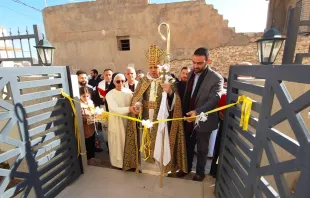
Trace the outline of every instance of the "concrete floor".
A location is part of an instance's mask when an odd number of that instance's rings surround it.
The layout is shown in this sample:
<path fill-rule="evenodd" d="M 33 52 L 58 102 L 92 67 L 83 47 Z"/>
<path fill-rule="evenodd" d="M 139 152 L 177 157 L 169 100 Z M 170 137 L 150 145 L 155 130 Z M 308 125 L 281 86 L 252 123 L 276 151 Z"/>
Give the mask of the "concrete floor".
<path fill-rule="evenodd" d="M 116 198 L 189 198 L 213 198 L 214 184 L 215 180 L 212 178 L 207 176 L 203 182 L 197 182 L 184 179 L 165 177 L 164 179 L 163 188 L 159 188 L 159 177 L 145 174 L 136 174 L 132 172 L 127 172 L 106 168 L 91 166 L 86 167 L 85 174 L 81 175 L 79 179 L 62 191 L 57 197 L 60 198 L 68 198 L 72 197 L 76 198 L 93 197 Z"/>

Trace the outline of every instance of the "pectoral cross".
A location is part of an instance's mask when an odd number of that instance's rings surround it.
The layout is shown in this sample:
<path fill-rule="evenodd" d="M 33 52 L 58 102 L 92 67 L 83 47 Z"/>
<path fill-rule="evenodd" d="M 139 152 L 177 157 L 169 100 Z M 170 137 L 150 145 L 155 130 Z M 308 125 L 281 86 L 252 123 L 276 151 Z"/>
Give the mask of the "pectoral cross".
<path fill-rule="evenodd" d="M 168 76 L 165 76 L 171 74 L 165 70 L 167 69 L 163 68 L 161 74 L 163 75 L 162 82 L 164 84 L 166 80 L 166 77 Z"/>

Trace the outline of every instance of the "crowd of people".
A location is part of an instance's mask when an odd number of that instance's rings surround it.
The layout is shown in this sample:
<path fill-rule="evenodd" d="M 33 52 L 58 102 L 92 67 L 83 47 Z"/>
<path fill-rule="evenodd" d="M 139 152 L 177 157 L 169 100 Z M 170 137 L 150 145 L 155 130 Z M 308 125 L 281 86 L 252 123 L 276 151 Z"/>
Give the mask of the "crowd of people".
<path fill-rule="evenodd" d="M 128 67 L 124 73 L 116 72 L 106 68 L 101 76 L 95 68 L 90 71 L 91 79 L 87 80 L 87 72 L 81 71 L 76 72 L 80 88 L 80 96 L 87 155 L 87 159 L 91 161 L 95 156 L 95 152 L 101 152 L 102 148 L 95 145 L 95 126 L 87 123 L 87 119 L 91 114 L 91 108 L 97 106 L 109 112 L 132 117 L 138 117 L 144 120 L 156 121 L 158 116 L 163 92 L 167 92 L 167 99 L 166 104 L 169 111 L 169 118 L 184 118 L 184 120 L 177 120 L 167 123 L 168 127 L 171 159 L 165 167 L 165 173 L 176 172 L 178 177 L 182 177 L 191 172 L 192 168 L 194 155 L 197 155 L 196 173 L 192 180 L 201 181 L 205 178 L 205 167 L 208 158 L 212 159 L 212 164 L 210 174 L 215 177 L 219 151 L 221 129 L 224 111 L 209 114 L 206 121 L 195 125 L 195 118 L 192 117 L 224 105 L 226 101 L 226 94 L 225 90 L 227 79 L 223 77 L 210 66 L 209 50 L 205 48 L 197 48 L 192 57 L 192 65 L 181 68 L 179 78 L 172 74 L 166 76 L 162 74 L 160 65 L 164 58 L 162 51 L 157 45 L 151 45 L 147 53 L 148 63 L 148 71 L 145 75 L 141 70 L 136 71 L 133 67 Z M 159 162 L 153 157 L 158 125 L 154 125 L 149 130 L 150 138 L 149 153 L 140 148 L 142 142 L 143 128 L 140 123 L 113 115 L 109 115 L 107 131 L 103 135 L 109 149 L 110 163 L 116 168 L 126 170 L 137 170 L 141 172 L 156 175 L 161 173 Z M 169 78 L 165 83 L 162 78 Z"/>

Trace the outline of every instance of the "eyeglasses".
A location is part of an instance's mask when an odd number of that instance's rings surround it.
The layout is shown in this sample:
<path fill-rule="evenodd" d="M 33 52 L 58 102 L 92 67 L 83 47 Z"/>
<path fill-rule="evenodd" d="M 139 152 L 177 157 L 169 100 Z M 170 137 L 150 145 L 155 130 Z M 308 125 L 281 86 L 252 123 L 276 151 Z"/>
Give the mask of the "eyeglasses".
<path fill-rule="evenodd" d="M 126 82 L 123 80 L 116 80 L 115 82 L 118 84 Z"/>

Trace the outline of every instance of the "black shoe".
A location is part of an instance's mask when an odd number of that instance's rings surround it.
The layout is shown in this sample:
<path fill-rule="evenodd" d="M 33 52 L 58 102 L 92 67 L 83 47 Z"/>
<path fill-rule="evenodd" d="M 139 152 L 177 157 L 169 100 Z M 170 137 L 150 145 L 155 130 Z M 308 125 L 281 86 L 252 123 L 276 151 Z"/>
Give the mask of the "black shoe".
<path fill-rule="evenodd" d="M 198 181 L 202 182 L 204 180 L 205 176 L 206 175 L 201 176 L 196 174 L 195 175 L 192 180 L 194 181 Z"/>
<path fill-rule="evenodd" d="M 189 173 L 186 173 L 181 170 L 177 173 L 177 177 L 181 177 L 180 178 L 185 176 Z"/>
<path fill-rule="evenodd" d="M 101 148 L 97 148 L 96 147 L 95 152 L 102 152 L 104 150 Z"/>

